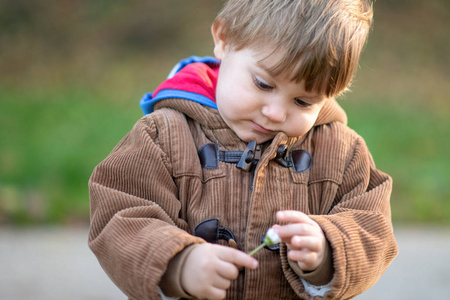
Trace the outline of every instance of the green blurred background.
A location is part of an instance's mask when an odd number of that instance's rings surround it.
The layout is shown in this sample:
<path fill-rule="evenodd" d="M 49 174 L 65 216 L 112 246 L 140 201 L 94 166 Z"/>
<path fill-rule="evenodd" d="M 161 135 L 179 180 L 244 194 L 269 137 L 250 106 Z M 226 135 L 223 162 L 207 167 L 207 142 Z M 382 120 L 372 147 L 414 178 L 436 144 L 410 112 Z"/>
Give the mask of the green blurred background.
<path fill-rule="evenodd" d="M 212 55 L 212 41 L 210 37 L 210 25 L 223 2 L 216 0 L 154 0 L 150 1 L 88 0 L 46 0 L 42 1 L 0 0 L 0 224 L 83 224 L 89 221 L 88 179 L 94 167 L 104 158 L 142 115 L 138 101 L 144 93 L 152 91 L 180 59 L 193 55 Z M 350 126 L 365 138 L 378 167 L 394 178 L 394 190 L 391 200 L 394 223 L 424 222 L 450 225 L 450 102 L 447 98 L 450 93 L 450 2 L 446 0 L 397 0 L 374 2 L 375 22 L 351 91 L 338 100 L 348 113 Z"/>

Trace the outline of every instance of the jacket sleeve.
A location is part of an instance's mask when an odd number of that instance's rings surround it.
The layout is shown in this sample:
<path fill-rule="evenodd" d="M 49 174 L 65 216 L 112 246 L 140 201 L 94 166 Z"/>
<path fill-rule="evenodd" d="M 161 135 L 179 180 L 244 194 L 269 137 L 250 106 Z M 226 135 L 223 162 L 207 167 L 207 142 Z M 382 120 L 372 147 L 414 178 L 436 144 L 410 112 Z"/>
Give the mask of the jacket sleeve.
<path fill-rule="evenodd" d="M 363 139 L 355 134 L 349 141 L 347 154 L 338 154 L 345 160 L 340 183 L 324 183 L 323 188 L 328 189 L 325 193 L 334 190 L 334 200 L 328 213 L 309 216 L 321 226 L 329 243 L 333 262 L 334 274 L 330 284 L 331 290 L 326 292 L 322 299 L 350 299 L 362 293 L 372 286 L 381 276 L 398 253 L 391 220 L 390 197 L 392 186 L 392 178 L 376 169 L 371 156 Z M 297 287 L 302 286 L 301 278 L 292 271 L 285 268 L 286 275 L 292 286 Z M 332 188 L 330 184 L 336 184 L 336 188 Z"/>
<path fill-rule="evenodd" d="M 135 299 L 159 299 L 158 285 L 165 272 L 170 260 L 186 247 L 204 241 L 189 234 L 187 224 L 180 216 L 181 204 L 177 197 L 177 188 L 171 174 L 172 168 L 169 160 L 158 141 L 158 129 L 151 117 L 144 117 L 136 123 L 132 130 L 115 148 L 107 158 L 96 167 L 89 181 L 91 213 L 91 223 L 89 235 L 89 246 L 97 257 L 102 267 L 114 283 L 128 296 Z"/>
<path fill-rule="evenodd" d="M 337 204 L 332 208 L 328 215 L 322 215 L 310 216 L 321 226 L 332 248 L 335 272 L 331 285 L 332 290 L 325 295 L 325 299 L 345 299 L 354 297 L 371 287 L 381 276 L 398 253 L 397 245 L 395 240 L 391 221 L 390 200 L 392 185 L 392 179 L 387 175 L 377 170 L 371 156 L 363 139 L 359 136 L 355 141 L 353 154 L 343 174 L 343 180 L 337 192 L 336 199 Z"/>

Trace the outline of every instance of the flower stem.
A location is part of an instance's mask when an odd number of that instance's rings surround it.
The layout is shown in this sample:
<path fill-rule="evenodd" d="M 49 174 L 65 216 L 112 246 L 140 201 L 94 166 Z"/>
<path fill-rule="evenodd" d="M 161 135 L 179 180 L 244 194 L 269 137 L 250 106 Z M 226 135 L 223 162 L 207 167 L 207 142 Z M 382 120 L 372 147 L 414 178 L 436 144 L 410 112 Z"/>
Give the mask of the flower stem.
<path fill-rule="evenodd" d="M 262 248 L 267 244 L 265 243 L 263 243 L 260 245 L 248 254 L 250 255 L 248 256 L 251 256 L 256 253 L 256 252 Z"/>

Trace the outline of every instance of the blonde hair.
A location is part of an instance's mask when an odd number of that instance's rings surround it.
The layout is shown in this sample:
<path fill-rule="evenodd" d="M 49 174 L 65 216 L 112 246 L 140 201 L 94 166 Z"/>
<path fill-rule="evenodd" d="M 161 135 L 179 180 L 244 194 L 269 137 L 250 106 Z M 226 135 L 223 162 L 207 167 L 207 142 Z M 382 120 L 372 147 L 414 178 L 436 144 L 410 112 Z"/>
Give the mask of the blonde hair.
<path fill-rule="evenodd" d="M 299 82 L 304 79 L 306 91 L 314 91 L 325 94 L 329 97 L 338 95 L 348 87 L 358 67 L 359 59 L 372 23 L 373 11 L 371 2 L 364 0 L 228 0 L 216 19 L 215 24 L 219 21 L 222 26 L 222 33 L 227 44 L 235 50 L 240 50 L 247 47 L 260 50 L 270 45 L 273 52 L 280 51 L 284 54 L 279 62 L 271 71 L 276 75 L 288 71 L 292 74 L 291 79 Z"/>

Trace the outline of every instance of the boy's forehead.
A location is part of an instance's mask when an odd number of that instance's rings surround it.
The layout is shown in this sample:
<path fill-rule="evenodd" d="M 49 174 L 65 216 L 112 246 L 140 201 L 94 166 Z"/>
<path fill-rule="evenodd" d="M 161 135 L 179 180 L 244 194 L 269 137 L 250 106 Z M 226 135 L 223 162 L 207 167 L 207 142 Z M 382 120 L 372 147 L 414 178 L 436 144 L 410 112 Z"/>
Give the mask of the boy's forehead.
<path fill-rule="evenodd" d="M 267 72 L 270 76 L 275 77 L 279 77 L 288 78 L 292 81 L 300 81 L 298 80 L 291 79 L 297 77 L 295 73 L 299 67 L 301 62 L 297 62 L 293 61 L 288 68 L 283 67 L 283 61 L 285 61 L 288 54 L 288 52 L 280 48 L 278 49 L 272 49 L 273 50 L 263 51 L 257 51 L 254 56 L 256 61 L 256 65 L 260 68 Z"/>
<path fill-rule="evenodd" d="M 295 72 L 301 62 L 293 62 L 291 68 L 279 70 L 280 63 L 283 57 L 288 54 L 280 49 L 275 50 L 265 52 L 261 51 L 253 51 L 253 56 L 256 66 L 266 72 L 270 76 L 277 79 L 282 80 L 288 81 L 297 86 L 301 89 L 303 94 L 307 94 L 308 98 L 315 101 L 319 101 L 325 98 L 329 98 L 327 96 L 317 91 L 313 91 L 305 92 L 305 79 L 294 79 Z"/>
<path fill-rule="evenodd" d="M 287 54 L 286 52 L 279 49 L 274 49 L 270 47 L 265 51 L 258 50 L 253 52 L 254 53 L 254 57 L 256 61 L 257 66 L 267 71 L 270 75 L 275 76 L 279 75 L 275 71 L 280 65 L 283 59 Z M 290 70 L 281 70 L 285 73 Z"/>

